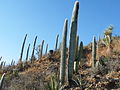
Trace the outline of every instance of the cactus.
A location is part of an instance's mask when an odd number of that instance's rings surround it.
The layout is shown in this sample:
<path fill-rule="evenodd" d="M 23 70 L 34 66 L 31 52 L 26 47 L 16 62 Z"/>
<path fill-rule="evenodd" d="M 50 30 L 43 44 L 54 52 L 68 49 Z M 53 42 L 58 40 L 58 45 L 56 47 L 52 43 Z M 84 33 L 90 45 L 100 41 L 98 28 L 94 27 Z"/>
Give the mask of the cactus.
<path fill-rule="evenodd" d="M 78 48 L 79 40 L 79 36 L 77 36 L 76 39 L 76 46 L 75 53 L 75 57 L 74 61 L 75 59 L 74 64 L 74 69 L 75 73 L 77 73 L 76 69 L 77 71 L 76 67 L 78 59 Z"/>
<path fill-rule="evenodd" d="M 35 52 L 35 47 L 37 39 L 37 37 L 36 35 L 34 42 L 32 53 L 31 59 L 31 63 L 34 59 L 35 61 L 34 50 Z"/>
<path fill-rule="evenodd" d="M 14 64 L 14 60 L 12 58 L 11 65 L 12 67 Z"/>
<path fill-rule="evenodd" d="M 0 90 L 2 90 L 3 82 L 5 77 L 5 73 L 4 73 L 1 78 L 0 83 Z"/>
<path fill-rule="evenodd" d="M 3 65 L 5 68 L 6 62 L 6 60 Z"/>
<path fill-rule="evenodd" d="M 81 40 L 78 50 L 78 55 L 76 63 L 76 66 L 75 73 L 78 73 L 78 69 L 81 59 L 83 56 L 83 42 Z"/>
<path fill-rule="evenodd" d="M 65 81 L 65 77 L 66 67 L 66 48 L 67 44 L 66 46 L 67 42 L 67 32 L 68 20 L 66 19 L 64 23 L 63 32 L 62 38 L 61 49 L 61 55 L 60 68 L 60 85 L 63 85 Z"/>
<path fill-rule="evenodd" d="M 71 28 L 70 35 L 70 39 L 69 46 L 69 50 L 68 63 L 68 81 L 71 81 L 73 74 L 74 63 L 75 51 L 76 35 L 77 33 L 77 25 L 78 13 L 79 7 L 79 3 L 80 2 L 76 1 L 74 6 L 72 14 L 71 25 L 70 30 Z"/>
<path fill-rule="evenodd" d="M 46 46 L 45 54 L 47 54 L 48 50 L 48 43 Z"/>
<path fill-rule="evenodd" d="M 4 61 L 2 61 L 0 65 L 0 69 L 2 69 L 4 64 Z"/>
<path fill-rule="evenodd" d="M 59 35 L 57 35 L 56 39 L 55 48 L 55 52 L 57 50 L 58 42 Z"/>
<path fill-rule="evenodd" d="M 40 45 L 40 55 L 39 59 L 43 58 L 42 57 L 43 52 L 44 40 L 42 41 L 42 45 Z"/>
<path fill-rule="evenodd" d="M 94 68 L 96 63 L 96 39 L 97 38 L 93 37 L 92 48 L 92 68 Z"/>
<path fill-rule="evenodd" d="M 26 61 L 27 63 L 29 53 L 30 45 L 29 43 L 27 50 L 26 57 Z"/>
<path fill-rule="evenodd" d="M 2 55 L 0 58 L 0 62 L 2 59 Z"/>
<path fill-rule="evenodd" d="M 79 63 L 80 61 L 83 56 L 83 42 L 81 40 L 78 53 L 78 57 Z"/>
<path fill-rule="evenodd" d="M 19 63 L 22 63 L 22 59 L 24 48 L 27 36 L 27 34 L 26 34 L 24 39 L 22 47 L 20 56 L 19 61 Z"/>
<path fill-rule="evenodd" d="M 61 49 L 61 41 L 59 44 L 59 52 Z"/>

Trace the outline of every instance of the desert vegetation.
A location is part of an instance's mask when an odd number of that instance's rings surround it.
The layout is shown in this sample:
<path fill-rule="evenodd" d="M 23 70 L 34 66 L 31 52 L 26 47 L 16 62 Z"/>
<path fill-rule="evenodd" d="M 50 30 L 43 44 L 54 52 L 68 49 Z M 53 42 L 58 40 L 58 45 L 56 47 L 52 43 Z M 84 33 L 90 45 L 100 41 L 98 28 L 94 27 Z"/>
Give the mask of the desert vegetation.
<path fill-rule="evenodd" d="M 33 45 L 32 53 L 31 58 L 28 58 L 29 52 L 29 50 L 31 46 L 31 44 L 29 44 L 29 45 L 26 52 L 26 58 L 24 61 L 22 58 L 24 51 L 25 44 L 27 40 L 27 33 L 25 36 L 23 42 L 19 60 L 18 61 L 16 65 L 14 60 L 13 59 L 10 65 L 5 65 L 5 61 L 2 61 L 2 56 L 0 59 L 0 79 L 1 77 L 0 84 L 0 90 L 105 90 L 103 89 L 109 90 L 113 89 L 118 90 L 120 89 L 120 42 L 120 36 L 113 36 L 112 34 L 113 26 L 110 25 L 104 32 L 103 35 L 105 37 L 100 37 L 98 41 L 95 36 L 93 36 L 93 40 L 88 45 L 84 46 L 84 41 L 80 41 L 79 37 L 77 33 L 78 16 L 79 10 L 79 3 L 77 0 L 74 5 L 70 24 L 70 35 L 68 33 L 68 24 L 69 20 L 65 19 L 63 27 L 62 40 L 63 41 L 59 41 L 59 35 L 57 35 L 55 43 L 54 50 L 49 50 L 49 52 L 48 53 L 49 44 L 47 44 L 46 48 L 45 53 L 43 53 L 44 41 L 45 43 L 44 39 L 40 45 L 36 45 L 37 39 L 37 35 L 35 38 Z M 70 37 L 69 39 L 67 38 L 68 34 Z M 61 42 L 59 47 L 58 45 L 59 42 Z M 37 53 L 35 56 L 35 49 Z M 69 40 L 69 43 L 67 43 L 67 40 Z"/>

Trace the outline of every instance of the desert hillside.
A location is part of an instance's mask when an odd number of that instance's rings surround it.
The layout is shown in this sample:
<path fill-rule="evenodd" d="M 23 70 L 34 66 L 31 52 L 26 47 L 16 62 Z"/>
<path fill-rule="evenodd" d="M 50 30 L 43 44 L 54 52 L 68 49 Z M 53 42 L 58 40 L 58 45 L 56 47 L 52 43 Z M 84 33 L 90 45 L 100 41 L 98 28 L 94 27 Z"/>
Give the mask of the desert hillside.
<path fill-rule="evenodd" d="M 27 49 L 26 59 L 24 60 L 22 59 L 25 45 L 27 36 L 27 34 L 26 34 L 23 42 L 19 60 L 18 61 L 16 65 L 14 61 L 12 61 L 10 65 L 5 65 L 5 61 L 2 61 L 2 56 L 0 59 L 1 64 L 0 65 L 0 90 L 120 90 L 120 36 L 113 36 L 113 26 L 111 25 L 107 28 L 104 30 L 103 37 L 99 37 L 97 40 L 95 36 L 93 36 L 93 41 L 91 41 L 89 45 L 84 46 L 84 41 L 79 41 L 79 36 L 77 33 L 77 27 L 79 8 L 79 3 L 77 0 L 74 5 L 71 19 L 70 28 L 70 35 L 69 39 L 67 39 L 68 27 L 68 19 L 65 19 L 65 21 L 63 27 L 62 41 L 59 41 L 59 36 L 58 34 L 56 38 L 55 49 L 47 51 L 48 50 L 48 46 L 47 44 L 45 54 L 43 53 L 44 39 L 40 45 L 36 46 L 37 36 L 35 38 L 32 51 L 32 54 L 30 58 L 28 57 L 30 45 L 30 43 Z M 58 47 L 58 42 L 60 43 L 59 48 Z M 67 43 L 67 40 L 69 40 L 69 43 Z M 35 55 L 35 51 L 37 52 Z"/>
<path fill-rule="evenodd" d="M 101 57 L 103 61 L 104 59 L 105 65 L 106 66 L 100 66 L 94 70 L 92 70 L 91 66 L 87 64 L 90 62 L 91 62 L 91 55 L 92 55 L 91 45 L 90 43 L 87 47 L 86 45 L 83 50 L 84 56 L 79 67 L 78 73 L 74 74 L 74 80 L 78 81 L 79 76 L 81 79 L 81 85 L 74 85 L 70 87 L 67 87 L 67 84 L 63 87 L 67 89 L 70 88 L 77 90 L 86 89 L 92 89 L 96 88 L 101 89 L 115 89 L 119 90 L 120 88 L 120 46 L 120 37 L 112 37 L 112 44 L 111 44 L 113 48 L 112 49 L 111 56 L 107 56 L 106 54 L 106 50 L 107 48 L 104 44 L 100 43 L 99 44 L 98 54 L 100 59 Z M 60 51 L 59 49 L 55 51 L 54 51 L 51 57 L 49 57 L 49 54 L 44 55 L 41 59 L 37 60 L 36 60 L 32 63 L 30 62 L 21 69 L 21 71 L 17 71 L 20 67 L 19 65 L 9 66 L 2 69 L 4 70 L 0 70 L 1 75 L 3 74 L 1 73 L 6 73 L 6 75 L 3 87 L 4 89 L 2 90 L 44 90 L 47 86 L 48 84 L 46 83 L 52 83 L 51 80 L 52 76 L 56 77 L 55 82 L 59 82 L 56 80 L 58 80 L 60 64 Z"/>

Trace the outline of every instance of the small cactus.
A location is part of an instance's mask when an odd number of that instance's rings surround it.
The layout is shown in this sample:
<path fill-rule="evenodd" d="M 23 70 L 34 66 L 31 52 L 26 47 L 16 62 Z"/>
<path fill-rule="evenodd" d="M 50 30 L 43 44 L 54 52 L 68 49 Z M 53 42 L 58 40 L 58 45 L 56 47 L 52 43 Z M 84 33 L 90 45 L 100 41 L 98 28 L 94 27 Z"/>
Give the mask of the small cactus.
<path fill-rule="evenodd" d="M 0 83 L 0 90 L 2 90 L 3 82 L 5 77 L 5 73 L 4 73 L 1 78 Z"/>
<path fill-rule="evenodd" d="M 75 73 L 78 73 L 79 61 L 80 63 L 82 56 L 83 58 L 83 42 L 81 40 L 80 45 L 78 51 L 78 55 L 76 63 L 76 66 Z"/>
<path fill-rule="evenodd" d="M 24 39 L 22 47 L 20 56 L 19 61 L 18 63 L 22 63 L 22 59 L 24 48 L 27 36 L 27 34 L 26 34 Z"/>
<path fill-rule="evenodd" d="M 56 39 L 55 48 L 55 52 L 57 49 L 58 45 L 58 41 L 59 35 L 57 35 Z"/>
<path fill-rule="evenodd" d="M 62 86 L 64 84 L 65 80 L 66 66 L 66 54 L 67 40 L 67 32 L 68 20 L 66 19 L 64 23 L 63 32 L 62 38 L 61 49 L 61 55 L 60 68 L 60 85 Z"/>
<path fill-rule="evenodd" d="M 73 72 L 74 64 L 75 50 L 76 37 L 77 31 L 77 25 L 78 13 L 79 7 L 79 3 L 77 0 L 74 5 L 72 16 L 71 23 L 70 31 L 71 29 L 70 33 L 70 37 L 69 46 L 69 50 L 68 63 L 68 81 L 71 81 L 72 80 Z"/>
<path fill-rule="evenodd" d="M 42 57 L 43 52 L 44 40 L 42 41 L 42 45 L 40 45 L 40 55 L 39 59 L 43 58 Z"/>
<path fill-rule="evenodd" d="M 77 66 L 78 56 L 78 48 L 79 40 L 79 36 L 77 36 L 76 39 L 76 49 L 75 53 L 75 57 L 74 61 L 75 59 L 74 64 L 74 69 L 75 73 L 77 73 L 76 69 L 77 71 L 77 67 L 76 64 Z"/>
<path fill-rule="evenodd" d="M 92 68 L 94 68 L 96 63 L 96 39 L 97 38 L 93 37 L 92 48 Z"/>
<path fill-rule="evenodd" d="M 48 50 L 48 43 L 46 46 L 45 54 L 47 54 Z"/>
<path fill-rule="evenodd" d="M 27 63 L 29 53 L 30 45 L 29 43 L 27 50 L 26 57 L 26 61 Z"/>
<path fill-rule="evenodd" d="M 1 62 L 2 57 L 1 55 L 0 60 Z"/>
<path fill-rule="evenodd" d="M 35 47 L 37 39 L 37 37 L 36 35 L 34 42 L 32 53 L 31 59 L 31 63 L 34 59 L 35 61 L 34 50 L 35 52 Z"/>

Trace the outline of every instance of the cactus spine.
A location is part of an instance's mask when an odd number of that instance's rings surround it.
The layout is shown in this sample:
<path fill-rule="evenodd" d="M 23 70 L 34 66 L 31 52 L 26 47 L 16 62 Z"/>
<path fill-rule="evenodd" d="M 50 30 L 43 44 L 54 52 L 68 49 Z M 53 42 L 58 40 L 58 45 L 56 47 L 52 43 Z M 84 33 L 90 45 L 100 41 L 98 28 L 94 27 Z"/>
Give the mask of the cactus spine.
<path fill-rule="evenodd" d="M 24 48 L 27 36 L 27 34 L 26 34 L 24 39 L 22 47 L 20 56 L 19 63 L 22 63 L 22 59 Z"/>
<path fill-rule="evenodd" d="M 75 51 L 75 49 L 76 38 L 77 28 L 77 23 L 78 13 L 79 7 L 79 3 L 80 2 L 76 1 L 74 6 L 72 14 L 71 25 L 70 30 L 71 28 L 70 35 L 69 47 L 69 51 L 68 62 L 68 80 L 69 82 L 72 78 L 73 74 L 74 63 Z"/>
<path fill-rule="evenodd" d="M 55 52 L 57 50 L 58 42 L 59 35 L 57 35 L 56 39 L 55 48 Z"/>
<path fill-rule="evenodd" d="M 30 45 L 29 43 L 27 50 L 26 57 L 26 61 L 27 63 L 29 53 Z"/>
<path fill-rule="evenodd" d="M 67 42 L 67 32 L 68 20 L 66 19 L 64 23 L 63 32 L 62 38 L 61 49 L 61 55 L 60 68 L 60 85 L 63 85 L 65 81 L 65 77 L 66 67 L 66 48 L 67 44 L 66 46 Z"/>
<path fill-rule="evenodd" d="M 42 45 L 40 45 L 40 55 L 39 59 L 43 58 L 42 57 L 43 52 L 44 40 L 42 41 Z"/>
<path fill-rule="evenodd" d="M 32 51 L 31 62 L 35 59 L 34 53 L 35 49 L 36 42 L 37 40 L 37 36 L 36 36 L 34 41 L 33 50 Z"/>
<path fill-rule="evenodd" d="M 95 66 L 96 60 L 96 39 L 94 35 L 92 45 L 92 68 L 96 67 Z"/>
<path fill-rule="evenodd" d="M 48 43 L 46 46 L 45 54 L 47 54 L 48 50 Z"/>
<path fill-rule="evenodd" d="M 0 90 L 2 90 L 3 82 L 5 77 L 5 73 L 4 73 L 1 78 L 0 83 Z"/>

